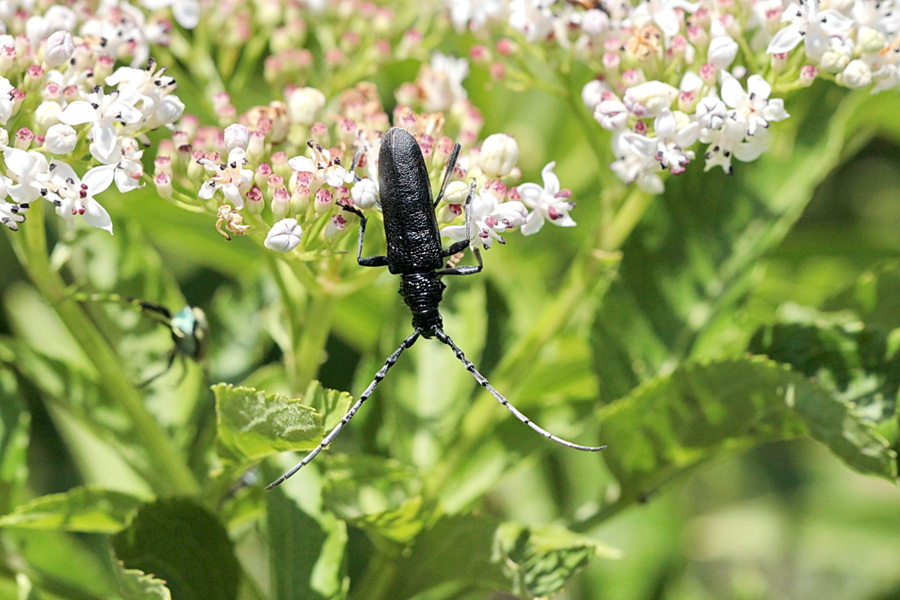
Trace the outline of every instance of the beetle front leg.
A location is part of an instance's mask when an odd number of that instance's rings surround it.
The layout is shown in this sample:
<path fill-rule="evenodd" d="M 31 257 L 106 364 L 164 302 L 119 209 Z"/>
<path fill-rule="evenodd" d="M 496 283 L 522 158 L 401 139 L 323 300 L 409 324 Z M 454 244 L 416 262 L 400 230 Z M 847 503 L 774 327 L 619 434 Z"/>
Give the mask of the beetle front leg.
<path fill-rule="evenodd" d="M 360 228 L 358 246 L 357 262 L 360 266 L 373 267 L 381 267 L 388 266 L 387 257 L 382 255 L 380 256 L 362 257 L 362 253 L 367 219 L 359 209 L 353 206 L 342 204 L 341 206 L 344 211 L 351 212 L 360 218 Z"/>
<path fill-rule="evenodd" d="M 471 216 L 470 209 L 472 197 L 474 193 L 476 183 L 474 179 L 470 183 L 469 193 L 467 197 L 464 209 L 465 215 L 466 239 L 452 244 L 448 250 L 446 250 L 444 256 L 451 256 L 462 251 L 467 247 L 471 247 Z M 465 275 L 479 273 L 483 268 L 483 264 L 479 248 L 472 247 L 472 251 L 476 258 L 477 262 L 477 266 L 466 266 L 449 268 L 438 271 L 438 275 Z"/>

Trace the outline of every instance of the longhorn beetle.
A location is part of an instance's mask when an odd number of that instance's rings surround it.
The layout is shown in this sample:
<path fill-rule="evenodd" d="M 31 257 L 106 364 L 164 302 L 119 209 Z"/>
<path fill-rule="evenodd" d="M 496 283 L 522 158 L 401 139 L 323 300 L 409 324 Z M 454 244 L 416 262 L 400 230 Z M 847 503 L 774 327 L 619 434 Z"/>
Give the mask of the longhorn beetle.
<path fill-rule="evenodd" d="M 449 158 L 445 175 L 437 198 L 433 202 L 429 178 L 423 156 L 416 139 L 404 129 L 392 128 L 386 132 L 382 140 L 378 162 L 380 198 L 387 246 L 387 256 L 362 257 L 367 218 L 356 208 L 348 205 L 343 208 L 361 218 L 357 260 L 361 267 L 388 267 L 390 273 L 400 275 L 400 294 L 411 311 L 414 331 L 386 361 L 373 380 L 343 418 L 313 451 L 295 466 L 265 488 L 270 491 L 310 462 L 331 443 L 369 397 L 405 349 L 409 348 L 421 337 L 430 338 L 434 337 L 451 348 L 456 356 L 479 383 L 521 421 L 543 436 L 568 448 L 591 452 L 603 450 L 605 446 L 595 447 L 578 445 L 558 437 L 543 429 L 524 415 L 496 390 L 465 356 L 463 352 L 443 330 L 439 306 L 445 286 L 441 280 L 445 275 L 467 275 L 480 272 L 484 266 L 478 248 L 472 249 L 478 264 L 473 266 L 446 266 L 445 259 L 462 251 L 471 244 L 470 206 L 475 185 L 472 180 L 465 206 L 466 239 L 452 244 L 447 251 L 443 249 L 435 211 L 443 196 L 454 169 L 461 145 L 456 144 Z"/>

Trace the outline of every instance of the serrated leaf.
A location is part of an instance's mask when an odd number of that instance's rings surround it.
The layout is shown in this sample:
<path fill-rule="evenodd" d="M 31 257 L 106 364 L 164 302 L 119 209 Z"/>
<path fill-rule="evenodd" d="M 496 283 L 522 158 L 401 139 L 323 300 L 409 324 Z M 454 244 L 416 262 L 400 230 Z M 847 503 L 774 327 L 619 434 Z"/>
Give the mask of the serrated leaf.
<path fill-rule="evenodd" d="M 323 427 L 325 431 L 330 431 L 339 423 L 346 413 L 353 400 L 352 396 L 346 392 L 323 387 L 319 381 L 313 380 L 309 385 L 303 396 L 304 403 L 311 407 L 324 417 L 324 423 Z"/>
<path fill-rule="evenodd" d="M 617 557 L 618 553 L 594 540 L 576 534 L 564 528 L 552 525 L 528 528 L 514 523 L 505 523 L 498 527 L 495 550 L 501 557 L 506 573 L 514 585 L 514 591 L 521 590 L 534 597 L 543 598 L 552 596 L 560 592 L 570 577 L 587 566 L 588 562 L 596 553 L 602 553 L 609 557 Z"/>
<path fill-rule="evenodd" d="M 413 470 L 391 460 L 370 456 L 334 456 L 329 463 L 327 477 L 322 496 L 324 505 L 338 517 L 372 534 L 395 542 L 404 543 L 413 539 L 434 517 L 434 504 L 426 501 L 422 493 L 422 483 Z"/>
<path fill-rule="evenodd" d="M 349 585 L 346 570 L 347 525 L 330 512 L 321 509 L 321 479 L 315 469 L 305 469 L 294 477 L 289 484 L 277 487 L 266 494 L 266 511 L 269 566 L 273 600 L 291 600 L 298 597 L 307 600 L 338 600 L 345 598 Z M 272 472 L 270 478 L 277 476 Z"/>
<path fill-rule="evenodd" d="M 896 477 L 895 455 L 883 440 L 846 405 L 825 389 L 786 367 L 756 356 L 706 364 L 688 363 L 666 376 L 654 379 L 602 411 L 601 439 L 609 446 L 603 453 L 604 459 L 622 486 L 624 494 L 640 500 L 668 480 L 705 459 L 767 440 L 808 436 L 822 443 L 852 468 L 862 473 L 879 476 L 893 481 Z"/>
<path fill-rule="evenodd" d="M 616 552 L 598 542 L 558 527 L 546 526 L 531 528 L 512 523 L 502 523 L 490 517 L 470 514 L 442 518 L 416 538 L 412 547 L 396 564 L 397 570 L 406 576 L 396 578 L 387 596 L 396 600 L 405 600 L 437 586 L 455 582 L 461 587 L 521 594 L 550 596 L 561 590 L 565 583 L 595 555 L 616 556 Z"/>
<path fill-rule="evenodd" d="M 165 581 L 173 598 L 202 598 L 206 600 L 232 600 L 236 598 L 240 579 L 240 567 L 234 555 L 233 546 L 224 528 L 214 515 L 193 501 L 186 499 L 165 499 L 141 506 L 128 526 L 111 538 L 112 547 L 116 558 L 128 569 L 136 569 Z"/>
<path fill-rule="evenodd" d="M 309 451 L 316 447 L 321 441 L 324 435 L 322 416 L 311 407 L 304 405 L 300 399 L 293 399 L 281 394 L 267 394 L 263 391 L 221 383 L 212 387 L 216 398 L 219 455 L 226 461 L 241 463 L 255 462 L 264 457 L 281 452 L 293 450 Z"/>
<path fill-rule="evenodd" d="M 0 527 L 73 531 L 85 533 L 116 533 L 125 527 L 130 516 L 143 502 L 137 497 L 120 492 L 89 486 L 74 489 L 64 493 L 42 496 L 18 507 L 11 513 L 0 518 Z"/>
<path fill-rule="evenodd" d="M 136 569 L 126 569 L 121 561 L 117 560 L 113 557 L 112 564 L 121 596 L 123 600 L 172 600 L 171 591 L 166 586 L 165 581 L 161 580 Z"/>
<path fill-rule="evenodd" d="M 801 307 L 789 306 L 780 311 L 780 322 L 760 328 L 752 337 L 748 349 L 751 353 L 765 355 L 778 362 L 789 364 L 795 370 L 815 380 L 842 401 L 853 404 L 861 415 L 872 422 L 882 422 L 895 414 L 900 386 L 900 349 L 892 348 L 889 342 L 889 332 L 882 329 L 869 327 L 858 321 L 848 321 L 844 314 L 832 315 Z"/>

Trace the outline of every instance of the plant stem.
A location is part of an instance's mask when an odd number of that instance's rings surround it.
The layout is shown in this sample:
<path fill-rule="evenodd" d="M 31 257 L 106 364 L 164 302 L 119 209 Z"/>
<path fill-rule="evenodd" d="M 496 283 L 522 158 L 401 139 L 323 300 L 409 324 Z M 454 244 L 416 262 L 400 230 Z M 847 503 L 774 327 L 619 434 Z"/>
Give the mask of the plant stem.
<path fill-rule="evenodd" d="M 317 374 L 323 358 L 325 345 L 330 332 L 334 309 L 337 298 L 331 286 L 323 286 L 316 290 L 310 290 L 303 323 L 299 325 L 294 325 L 297 334 L 293 340 L 295 345 L 293 374 L 289 373 L 293 387 L 297 390 L 305 390 L 308 385 Z"/>
<path fill-rule="evenodd" d="M 150 473 L 142 473 L 157 494 L 195 494 L 199 489 L 196 481 L 171 439 L 144 406 L 142 397 L 135 389 L 123 371 L 118 357 L 79 305 L 66 297 L 64 282 L 49 264 L 43 216 L 43 201 L 32 204 L 28 227 L 22 228 L 20 241 L 13 235 L 14 246 L 20 262 L 36 287 L 59 317 L 98 373 L 98 385 L 105 396 L 117 404 L 129 418 L 138 442 L 147 454 Z"/>

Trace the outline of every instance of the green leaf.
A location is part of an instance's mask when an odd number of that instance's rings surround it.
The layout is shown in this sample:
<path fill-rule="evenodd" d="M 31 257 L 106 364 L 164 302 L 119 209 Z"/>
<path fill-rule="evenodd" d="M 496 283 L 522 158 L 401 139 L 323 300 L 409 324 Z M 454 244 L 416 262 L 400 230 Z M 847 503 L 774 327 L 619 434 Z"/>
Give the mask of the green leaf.
<path fill-rule="evenodd" d="M 112 564 L 121 595 L 124 600 L 172 600 L 171 593 L 163 581 L 136 569 L 126 569 L 123 563 L 113 557 Z"/>
<path fill-rule="evenodd" d="M 399 600 L 409 598 L 435 587 L 454 582 L 462 589 L 473 588 L 545 597 L 558 593 L 569 579 L 596 555 L 612 557 L 618 554 L 598 542 L 558 527 L 527 528 L 513 523 L 501 523 L 489 517 L 469 514 L 442 518 L 418 537 L 412 547 L 394 565 L 399 576 L 392 579 L 392 588 L 383 596 Z"/>
<path fill-rule="evenodd" d="M 825 302 L 822 310 L 833 311 L 850 310 L 870 327 L 877 327 L 889 331 L 900 328 L 900 313 L 897 309 L 900 304 L 900 262 L 891 261 L 859 276 L 857 280 L 843 292 Z"/>
<path fill-rule="evenodd" d="M 349 585 L 345 564 L 347 537 L 347 525 L 329 512 L 321 510 L 321 480 L 316 469 L 304 469 L 289 482 L 274 489 L 266 495 L 267 542 L 273 600 L 291 600 L 298 597 L 307 600 L 328 600 L 345 598 Z M 270 478 L 277 476 L 272 472 Z"/>
<path fill-rule="evenodd" d="M 216 397 L 218 440 L 218 451 L 223 460 L 243 464 L 257 461 L 265 456 L 291 450 L 309 451 L 316 447 L 324 437 L 323 418 L 314 408 L 304 405 L 300 399 L 293 399 L 280 394 L 270 394 L 250 388 L 232 386 L 228 384 L 221 383 L 212 387 Z"/>
<path fill-rule="evenodd" d="M 350 456 L 335 456 L 329 461 L 326 481 L 322 496 L 325 506 L 338 517 L 374 535 L 394 542 L 405 543 L 413 539 L 435 515 L 435 506 L 423 498 L 422 483 L 413 470 L 395 461 L 366 455 Z"/>
<path fill-rule="evenodd" d="M 233 600 L 237 595 L 241 569 L 234 555 L 233 546 L 224 528 L 215 516 L 199 505 L 189 499 L 165 499 L 141 506 L 127 528 L 114 535 L 111 540 L 115 556 L 128 569 L 136 569 L 165 581 L 173 598 L 202 598 L 206 600 Z"/>
<path fill-rule="evenodd" d="M 318 380 L 312 380 L 303 395 L 304 403 L 311 407 L 326 419 L 323 427 L 325 431 L 331 431 L 342 419 L 351 405 L 353 398 L 348 392 L 324 388 Z"/>
<path fill-rule="evenodd" d="M 143 503 L 140 499 L 125 493 L 88 486 L 73 489 L 64 493 L 42 496 L 16 508 L 13 512 L 0 518 L 0 527 L 73 531 L 85 533 L 114 533 L 123 529 L 132 513 Z"/>
<path fill-rule="evenodd" d="M 594 555 L 600 553 L 609 557 L 617 557 L 618 553 L 591 539 L 574 533 L 562 527 L 549 525 L 529 528 L 513 523 L 504 523 L 498 528 L 496 550 L 502 557 L 506 572 L 513 583 L 515 592 L 522 590 L 535 597 L 542 598 L 553 596 L 561 591 L 571 576 L 585 568 Z"/>
<path fill-rule="evenodd" d="M 28 445 L 30 417 L 18 394 L 15 379 L 10 371 L 0 371 L 0 513 L 7 513 L 14 504 L 14 497 L 23 485 L 27 477 L 26 450 Z M 5 358 L 0 357 L 5 362 Z"/>
<path fill-rule="evenodd" d="M 603 453 L 606 462 L 622 486 L 624 495 L 638 501 L 673 477 L 705 459 L 767 440 L 808 436 L 821 442 L 852 468 L 862 473 L 879 476 L 893 481 L 896 477 L 895 454 L 851 409 L 825 389 L 786 367 L 756 356 L 707 364 L 687 363 L 668 375 L 654 379 L 602 411 L 601 437 L 608 447 Z"/>
<path fill-rule="evenodd" d="M 848 319 L 845 313 L 830 315 L 794 305 L 784 305 L 780 311 L 780 322 L 758 329 L 751 339 L 749 349 L 750 353 L 767 355 L 775 361 L 791 365 L 793 369 L 811 378 L 844 402 L 852 403 L 863 417 L 874 422 L 884 421 L 895 414 L 900 386 L 900 348 L 890 344 L 889 332 L 882 329 L 869 327 L 858 321 Z"/>

